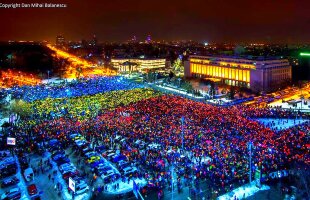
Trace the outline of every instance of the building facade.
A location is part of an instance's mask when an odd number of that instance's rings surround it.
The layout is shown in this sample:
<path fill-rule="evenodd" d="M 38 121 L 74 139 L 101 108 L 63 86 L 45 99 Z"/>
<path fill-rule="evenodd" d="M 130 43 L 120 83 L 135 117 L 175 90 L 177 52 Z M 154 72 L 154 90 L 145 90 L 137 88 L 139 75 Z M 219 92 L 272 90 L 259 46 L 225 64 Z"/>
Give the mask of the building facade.
<path fill-rule="evenodd" d="M 233 57 L 224 57 L 202 56 L 190 56 L 189 61 L 186 61 L 184 67 L 184 73 L 185 77 L 210 78 L 214 78 L 221 79 L 221 82 L 229 85 L 236 86 L 245 87 L 249 88 L 254 91 L 271 91 L 275 89 L 282 84 L 286 83 L 292 79 L 292 70 L 288 60 L 284 59 L 261 60 L 263 59 L 256 60 Z"/>
<path fill-rule="evenodd" d="M 118 70 L 118 72 L 131 72 L 136 71 L 141 72 L 154 69 L 158 69 L 165 68 L 166 64 L 166 59 L 149 59 L 131 58 L 113 58 L 115 59 L 111 59 L 111 62 L 112 66 Z"/>

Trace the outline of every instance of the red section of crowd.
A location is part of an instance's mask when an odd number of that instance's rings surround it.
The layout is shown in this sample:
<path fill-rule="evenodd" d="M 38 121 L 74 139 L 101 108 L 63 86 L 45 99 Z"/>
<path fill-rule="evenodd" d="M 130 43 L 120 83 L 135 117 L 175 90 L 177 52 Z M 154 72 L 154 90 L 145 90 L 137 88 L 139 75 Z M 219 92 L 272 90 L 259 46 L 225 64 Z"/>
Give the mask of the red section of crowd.
<path fill-rule="evenodd" d="M 253 157 L 253 163 L 265 173 L 287 168 L 290 162 L 299 161 L 310 164 L 309 145 L 309 139 L 310 123 L 305 123 L 286 130 L 275 132 L 248 118 L 258 116 L 267 116 L 290 117 L 290 112 L 283 112 L 265 109 L 261 110 L 242 106 L 225 108 L 212 106 L 178 97 L 172 96 L 163 96 L 144 100 L 127 106 L 117 108 L 113 111 L 108 111 L 94 119 L 80 122 L 75 119 L 67 119 L 61 118 L 56 120 L 43 122 L 33 128 L 34 132 L 45 137 L 56 137 L 64 140 L 69 133 L 78 132 L 89 137 L 97 137 L 109 144 L 112 135 L 120 135 L 127 138 L 126 143 L 121 147 L 121 151 L 131 149 L 135 141 L 139 139 L 149 143 L 158 143 L 163 149 L 142 154 L 136 153 L 129 156 L 136 156 L 145 163 L 152 163 L 163 159 L 170 160 L 164 150 L 172 148 L 176 150 L 182 147 L 181 117 L 184 116 L 184 153 L 189 157 L 198 158 L 198 164 L 205 155 L 213 160 L 202 168 L 204 169 L 197 170 L 197 175 L 208 172 L 212 180 L 223 182 L 240 181 L 247 178 L 248 164 L 248 153 L 247 144 L 250 140 L 254 144 Z"/>

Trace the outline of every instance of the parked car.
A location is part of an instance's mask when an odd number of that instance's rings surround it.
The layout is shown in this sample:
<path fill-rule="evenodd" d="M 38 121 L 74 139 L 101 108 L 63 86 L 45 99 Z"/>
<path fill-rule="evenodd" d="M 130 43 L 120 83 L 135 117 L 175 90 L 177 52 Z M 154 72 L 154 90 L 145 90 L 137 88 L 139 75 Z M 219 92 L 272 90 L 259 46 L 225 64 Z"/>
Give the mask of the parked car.
<path fill-rule="evenodd" d="M 60 173 L 61 172 L 62 172 L 72 168 L 76 168 L 75 167 L 72 163 L 65 163 L 59 166 Z"/>
<path fill-rule="evenodd" d="M 5 178 L 16 174 L 17 172 L 17 167 L 16 163 L 11 164 L 5 165 L 0 167 L 0 178 Z"/>
<path fill-rule="evenodd" d="M 28 162 L 26 157 L 22 157 L 18 159 L 20 160 L 19 161 L 21 169 L 24 170 L 28 168 L 29 166 Z"/>
<path fill-rule="evenodd" d="M 86 152 L 85 157 L 89 158 L 93 156 L 98 156 L 98 153 L 94 151 L 92 151 L 87 153 Z"/>
<path fill-rule="evenodd" d="M 96 170 L 101 169 L 102 169 L 107 166 L 109 165 L 104 161 L 102 162 L 97 165 L 93 165 L 94 163 L 91 165 L 91 170 L 92 172 L 96 172 Z"/>
<path fill-rule="evenodd" d="M 102 156 L 104 156 L 105 157 L 110 154 L 113 153 L 115 154 L 115 151 L 113 150 L 108 150 L 104 152 L 103 151 Z"/>
<path fill-rule="evenodd" d="M 89 190 L 89 186 L 84 182 L 81 183 L 77 185 L 76 184 L 75 193 L 77 195 L 87 192 Z"/>
<path fill-rule="evenodd" d="M 13 176 L 13 177 L 5 179 L 2 181 L 1 186 L 3 188 L 11 186 L 18 184 L 20 180 L 15 176 Z"/>
<path fill-rule="evenodd" d="M 127 175 L 133 174 L 133 173 L 137 172 L 137 168 L 135 167 L 127 167 L 125 168 L 120 170 L 122 174 L 126 176 Z"/>
<path fill-rule="evenodd" d="M 75 173 L 77 169 L 75 168 L 77 167 L 73 167 L 69 168 L 64 169 L 66 170 L 61 171 L 61 174 L 65 174 L 69 172 L 71 172 Z"/>
<path fill-rule="evenodd" d="M 91 149 L 88 145 L 87 147 L 82 149 L 82 154 L 84 155 L 89 152 L 93 151 L 93 149 Z"/>
<path fill-rule="evenodd" d="M 70 159 L 66 157 L 64 157 L 56 161 L 56 164 L 59 166 L 66 163 L 70 163 Z"/>
<path fill-rule="evenodd" d="M 27 189 L 30 196 L 33 196 L 37 194 L 38 192 L 37 188 L 35 184 L 32 184 L 28 186 Z"/>
<path fill-rule="evenodd" d="M 125 161 L 123 162 L 118 165 L 120 170 L 125 168 L 131 166 L 131 163 Z"/>
<path fill-rule="evenodd" d="M 106 162 L 102 159 L 96 161 L 90 164 L 92 165 L 90 166 L 92 169 L 95 168 L 101 164 L 105 163 Z"/>
<path fill-rule="evenodd" d="M 106 156 L 109 161 L 113 161 L 111 160 L 117 155 L 115 153 L 111 153 Z"/>
<path fill-rule="evenodd" d="M 1 195 L 1 200 L 16 200 L 21 198 L 21 192 L 19 188 L 18 187 L 14 187 L 16 188 L 13 188 L 6 192 Z"/>
<path fill-rule="evenodd" d="M 56 151 L 52 151 L 51 154 L 52 159 L 57 155 L 65 155 L 65 151 L 61 150 L 54 150 Z"/>
<path fill-rule="evenodd" d="M 25 169 L 24 173 L 24 177 L 27 182 L 32 181 L 30 180 L 34 180 L 34 173 L 32 168 L 29 168 Z"/>
<path fill-rule="evenodd" d="M 101 159 L 100 156 L 94 156 L 90 157 L 87 161 L 88 163 L 92 163 Z"/>
<path fill-rule="evenodd" d="M 102 170 L 102 176 L 103 178 L 111 175 L 115 173 L 114 172 L 112 169 L 112 168 L 109 170 L 104 171 L 106 170 Z"/>
<path fill-rule="evenodd" d="M 56 161 L 62 158 L 66 157 L 66 155 L 61 153 L 59 153 L 57 154 L 52 157 L 53 161 Z"/>
<path fill-rule="evenodd" d="M 74 176 L 75 176 L 79 174 L 79 173 L 77 170 L 73 172 L 68 172 L 63 174 L 62 176 L 64 180 L 70 179 L 68 178 Z"/>
<path fill-rule="evenodd" d="M 112 162 L 116 163 L 117 162 L 121 161 L 122 160 L 126 161 L 127 159 L 128 158 L 124 155 L 116 155 L 112 158 Z"/>
<path fill-rule="evenodd" d="M 95 147 L 95 151 L 100 152 L 98 153 L 102 153 L 107 149 L 105 145 L 100 145 L 102 146 Z"/>

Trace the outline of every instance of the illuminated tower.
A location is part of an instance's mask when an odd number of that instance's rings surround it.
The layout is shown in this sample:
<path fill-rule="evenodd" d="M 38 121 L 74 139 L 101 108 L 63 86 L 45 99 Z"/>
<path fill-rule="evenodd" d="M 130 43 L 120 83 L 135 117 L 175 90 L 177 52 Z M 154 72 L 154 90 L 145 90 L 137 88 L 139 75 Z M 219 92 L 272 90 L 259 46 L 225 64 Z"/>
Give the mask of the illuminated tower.
<path fill-rule="evenodd" d="M 151 41 L 151 35 L 148 35 L 145 42 L 147 43 L 151 43 L 152 39 Z"/>
<path fill-rule="evenodd" d="M 138 41 L 137 40 L 136 36 L 132 36 L 134 37 L 130 40 L 134 43 Z"/>
<path fill-rule="evenodd" d="M 66 42 L 64 37 L 62 35 L 58 35 L 56 38 L 56 46 L 61 47 L 63 47 L 64 46 Z"/>
<path fill-rule="evenodd" d="M 90 45 L 95 46 L 97 45 L 97 40 L 96 35 L 93 35 L 93 37 L 91 41 L 90 40 Z"/>

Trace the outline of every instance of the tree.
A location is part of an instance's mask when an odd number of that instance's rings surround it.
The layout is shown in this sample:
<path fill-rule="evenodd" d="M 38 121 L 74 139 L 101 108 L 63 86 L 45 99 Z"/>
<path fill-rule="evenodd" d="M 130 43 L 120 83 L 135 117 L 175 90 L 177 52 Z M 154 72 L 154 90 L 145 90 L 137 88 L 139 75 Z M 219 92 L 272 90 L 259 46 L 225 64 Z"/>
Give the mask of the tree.
<path fill-rule="evenodd" d="M 235 88 L 236 87 L 232 86 L 230 88 L 230 96 L 229 94 L 230 99 L 232 99 L 233 101 L 235 93 Z"/>
<path fill-rule="evenodd" d="M 239 56 L 245 53 L 245 51 L 244 47 L 238 45 L 238 46 L 235 47 L 234 52 L 235 55 Z"/>
<path fill-rule="evenodd" d="M 30 104 L 22 100 L 14 100 L 11 104 L 11 112 L 15 113 L 21 117 L 21 118 L 25 118 L 30 116 L 32 112 L 32 109 Z"/>
<path fill-rule="evenodd" d="M 1 111 L 3 116 L 6 116 L 8 113 L 8 104 L 6 100 L 6 95 L 2 94 L 0 94 L 0 111 Z"/>
<path fill-rule="evenodd" d="M 169 80 L 170 80 L 176 75 L 171 71 L 170 71 L 169 76 Z"/>
<path fill-rule="evenodd" d="M 173 64 L 173 72 L 174 70 L 175 74 L 178 74 L 184 72 L 184 64 L 183 66 L 182 61 L 179 57 Z"/>

